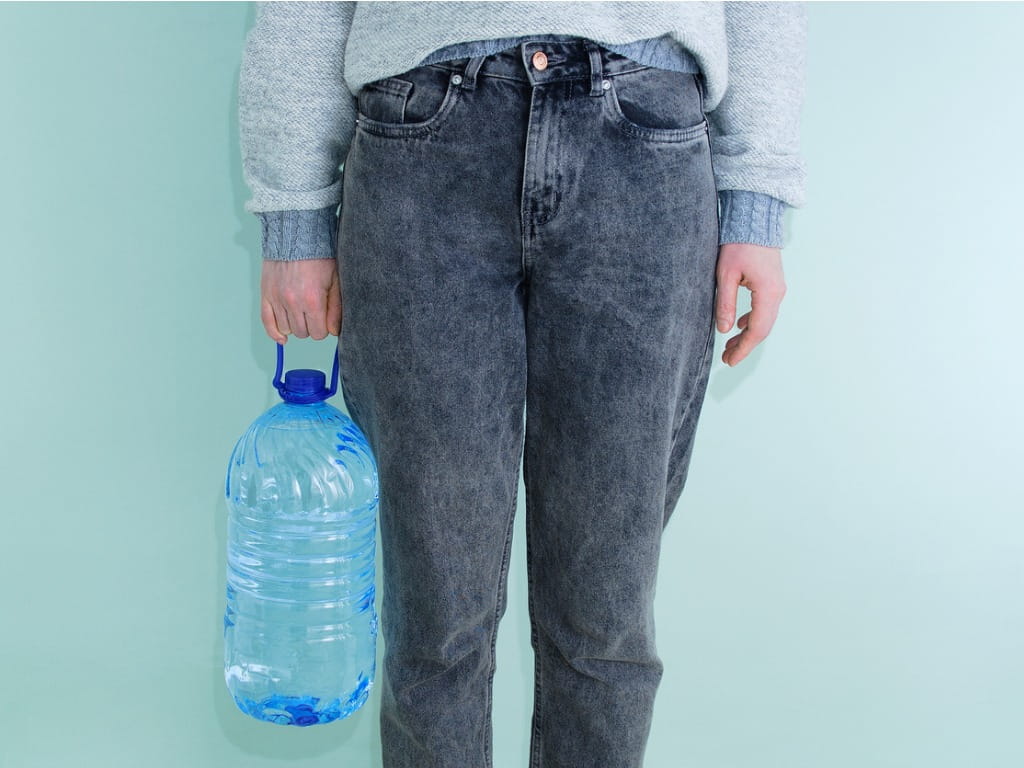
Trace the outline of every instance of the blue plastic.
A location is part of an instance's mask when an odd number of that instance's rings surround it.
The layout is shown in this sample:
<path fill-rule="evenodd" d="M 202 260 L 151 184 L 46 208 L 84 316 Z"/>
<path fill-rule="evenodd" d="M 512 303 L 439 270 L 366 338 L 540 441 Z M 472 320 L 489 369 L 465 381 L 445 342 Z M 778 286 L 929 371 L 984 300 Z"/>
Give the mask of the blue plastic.
<path fill-rule="evenodd" d="M 375 678 L 377 620 L 375 610 L 375 543 L 379 490 L 376 463 L 363 432 L 349 417 L 325 401 L 337 391 L 338 352 L 329 391 L 323 372 L 304 369 L 288 371 L 282 384 L 283 349 L 278 343 L 278 363 L 274 383 L 284 400 L 258 417 L 234 446 L 226 478 L 228 512 L 226 609 L 224 619 L 224 679 L 239 710 L 259 720 L 284 725 L 309 726 L 348 717 L 366 702 Z"/>
<path fill-rule="evenodd" d="M 273 383 L 283 399 L 288 402 L 307 403 L 322 401 L 334 395 L 337 390 L 339 362 L 339 355 L 335 354 L 332 373 L 332 384 L 330 389 L 325 388 L 326 381 L 322 371 L 310 369 L 295 369 L 287 372 L 283 384 L 281 378 L 283 367 L 283 345 L 277 343 L 277 360 L 275 376 Z"/>

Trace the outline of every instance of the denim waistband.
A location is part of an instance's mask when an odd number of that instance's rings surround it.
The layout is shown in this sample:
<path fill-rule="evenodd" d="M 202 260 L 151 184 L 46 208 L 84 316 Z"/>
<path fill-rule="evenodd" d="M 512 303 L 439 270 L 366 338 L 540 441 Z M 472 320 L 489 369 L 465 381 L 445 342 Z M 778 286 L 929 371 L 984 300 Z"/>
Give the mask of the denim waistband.
<path fill-rule="evenodd" d="M 484 76 L 504 78 L 534 85 L 571 80 L 592 80 L 592 93 L 599 93 L 602 89 L 601 82 L 604 77 L 652 68 L 611 50 L 587 38 L 571 35 L 542 35 L 536 40 L 523 42 L 516 46 L 487 56 L 463 57 L 430 63 L 423 66 L 443 68 L 460 73 L 464 80 L 463 86 L 471 88 L 476 77 Z M 534 65 L 533 57 L 539 50 L 546 55 L 545 67 L 541 69 Z"/>

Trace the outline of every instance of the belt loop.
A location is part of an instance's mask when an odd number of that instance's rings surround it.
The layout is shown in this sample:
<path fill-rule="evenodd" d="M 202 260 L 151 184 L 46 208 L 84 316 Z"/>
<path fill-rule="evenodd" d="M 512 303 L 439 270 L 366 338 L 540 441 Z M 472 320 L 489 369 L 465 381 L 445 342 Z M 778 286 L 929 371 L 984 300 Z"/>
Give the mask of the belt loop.
<path fill-rule="evenodd" d="M 601 51 L 599 46 L 594 42 L 588 38 L 584 38 L 584 43 L 588 52 L 590 61 L 591 90 L 590 96 L 603 96 L 602 82 L 603 78 L 603 71 Z"/>
<path fill-rule="evenodd" d="M 470 57 L 462 73 L 462 78 L 461 87 L 467 90 L 475 90 L 477 73 L 486 57 L 481 55 L 481 56 Z"/>

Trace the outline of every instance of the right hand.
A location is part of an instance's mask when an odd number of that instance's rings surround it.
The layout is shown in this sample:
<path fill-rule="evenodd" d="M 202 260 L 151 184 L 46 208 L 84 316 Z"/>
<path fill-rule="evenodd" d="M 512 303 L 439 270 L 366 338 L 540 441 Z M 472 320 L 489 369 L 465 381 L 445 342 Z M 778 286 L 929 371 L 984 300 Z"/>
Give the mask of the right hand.
<path fill-rule="evenodd" d="M 300 338 L 312 337 L 321 341 L 329 334 L 340 336 L 342 317 L 340 282 L 336 259 L 311 259 L 291 261 L 264 259 L 261 278 L 261 318 L 268 336 L 279 344 L 285 345 L 289 332 Z"/>

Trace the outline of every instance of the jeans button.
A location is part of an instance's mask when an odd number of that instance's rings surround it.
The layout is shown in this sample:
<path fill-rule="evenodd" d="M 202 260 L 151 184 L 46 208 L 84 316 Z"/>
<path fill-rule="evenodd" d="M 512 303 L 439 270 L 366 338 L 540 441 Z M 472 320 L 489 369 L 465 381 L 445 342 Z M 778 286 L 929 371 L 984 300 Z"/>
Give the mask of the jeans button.
<path fill-rule="evenodd" d="M 542 51 L 536 51 L 532 58 L 532 65 L 538 70 L 542 70 L 547 69 L 548 61 L 546 54 Z"/>

